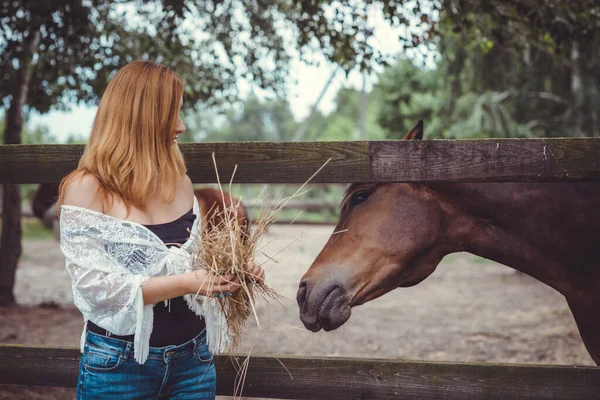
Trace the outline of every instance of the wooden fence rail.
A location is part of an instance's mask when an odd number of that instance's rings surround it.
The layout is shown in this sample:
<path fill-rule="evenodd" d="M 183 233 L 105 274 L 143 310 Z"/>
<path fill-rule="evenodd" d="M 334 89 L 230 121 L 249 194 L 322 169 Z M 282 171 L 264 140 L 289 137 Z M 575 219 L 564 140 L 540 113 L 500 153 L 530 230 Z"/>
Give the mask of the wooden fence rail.
<path fill-rule="evenodd" d="M 600 368 L 586 367 L 430 362 L 395 360 L 366 359 L 251 356 L 250 362 L 243 392 L 243 396 L 252 397 L 302 399 L 460 399 L 575 399 L 579 400 L 598 399 L 600 392 Z M 73 348 L 37 347 L 0 345 L 0 383 L 45 386 L 76 387 L 80 350 Z M 216 356 L 215 360 L 218 379 L 217 391 L 219 395 L 232 395 L 236 373 L 233 363 L 225 356 Z"/>
<path fill-rule="evenodd" d="M 215 153 L 222 181 L 229 181 L 235 164 L 239 164 L 234 181 L 238 183 L 303 183 L 331 157 L 329 164 L 312 181 L 330 183 L 416 181 L 600 181 L 600 138 L 575 138 L 571 139 L 500 139 L 466 140 L 311 142 L 245 142 L 180 144 L 189 166 L 189 173 L 194 183 L 216 183 L 211 154 Z M 66 174 L 75 168 L 83 150 L 83 145 L 1 145 L 0 150 L 0 183 L 46 183 L 57 182 Z"/>

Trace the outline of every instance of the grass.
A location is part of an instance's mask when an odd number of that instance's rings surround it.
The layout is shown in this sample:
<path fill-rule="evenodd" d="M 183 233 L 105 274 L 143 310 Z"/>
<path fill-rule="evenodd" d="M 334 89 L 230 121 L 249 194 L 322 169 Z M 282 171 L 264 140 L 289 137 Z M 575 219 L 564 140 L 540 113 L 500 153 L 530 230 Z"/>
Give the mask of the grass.
<path fill-rule="evenodd" d="M 38 219 L 30 218 L 22 218 L 22 238 L 25 240 L 41 240 L 48 239 L 53 237 L 53 232 L 50 230 L 44 227 L 42 223 Z M 0 220 L 0 234 L 2 231 L 2 225 Z"/>
<path fill-rule="evenodd" d="M 296 218 L 301 221 L 320 222 L 328 222 L 337 223 L 339 217 L 338 217 L 337 213 L 323 212 L 315 212 L 313 211 L 309 212 L 305 211 L 298 215 L 300 210 L 289 209 L 278 211 L 274 217 L 278 220 L 286 221 L 290 221 Z M 258 219 L 259 214 L 260 213 L 256 212 L 251 214 L 251 221 L 254 221 Z"/>
<path fill-rule="evenodd" d="M 475 255 L 471 255 L 471 257 L 469 257 L 469 262 L 476 264 L 489 264 L 487 265 L 497 264 L 495 261 L 481 257 Z"/>
<path fill-rule="evenodd" d="M 465 256 L 467 256 L 467 260 L 469 264 L 483 264 L 492 265 L 497 264 L 495 261 L 480 257 L 470 253 L 464 252 L 460 253 L 452 253 L 445 256 L 442 263 L 448 264 L 452 264 L 459 260 L 463 260 Z"/>

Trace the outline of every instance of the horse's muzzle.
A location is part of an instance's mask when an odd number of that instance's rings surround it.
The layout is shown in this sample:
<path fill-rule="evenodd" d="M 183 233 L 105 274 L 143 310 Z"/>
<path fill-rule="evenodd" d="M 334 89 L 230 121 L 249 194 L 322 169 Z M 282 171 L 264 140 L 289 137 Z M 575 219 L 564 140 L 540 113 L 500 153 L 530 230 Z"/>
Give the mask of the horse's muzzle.
<path fill-rule="evenodd" d="M 313 284 L 308 280 L 304 280 L 300 284 L 297 294 L 297 301 L 300 312 L 300 318 L 307 329 L 316 332 L 323 328 L 326 331 L 334 330 L 341 326 L 350 318 L 351 310 L 346 290 L 339 283 L 335 282 L 322 284 Z"/>

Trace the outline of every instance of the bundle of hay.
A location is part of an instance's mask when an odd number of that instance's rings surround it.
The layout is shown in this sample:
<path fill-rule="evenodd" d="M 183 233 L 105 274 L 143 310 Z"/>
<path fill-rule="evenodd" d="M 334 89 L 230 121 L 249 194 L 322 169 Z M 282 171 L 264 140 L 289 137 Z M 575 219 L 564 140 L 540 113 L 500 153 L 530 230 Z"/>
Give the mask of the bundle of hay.
<path fill-rule="evenodd" d="M 268 219 L 261 219 L 256 222 L 250 232 L 241 224 L 236 212 L 235 205 L 228 206 L 224 205 L 219 215 L 213 214 L 212 219 L 209 229 L 204 229 L 199 237 L 195 241 L 192 255 L 194 268 L 201 268 L 218 277 L 233 275 L 238 278 L 241 287 L 235 292 L 218 297 L 223 312 L 226 318 L 229 336 L 232 340 L 231 350 L 235 349 L 239 343 L 240 335 L 246 319 L 253 313 L 259 324 L 255 306 L 257 298 L 270 299 L 277 299 L 277 293 L 262 280 L 255 276 L 248 269 L 248 264 L 254 260 L 259 241 L 272 221 Z M 212 282 L 208 282 L 209 288 Z"/>
<path fill-rule="evenodd" d="M 238 205 L 233 201 L 223 201 L 219 213 L 208 213 L 213 219 L 203 224 L 205 228 L 199 237 L 195 237 L 192 255 L 192 265 L 196 268 L 205 269 L 213 275 L 219 277 L 234 275 L 240 281 L 240 289 L 229 295 L 218 297 L 227 323 L 228 335 L 232 342 L 230 351 L 234 350 L 239 344 L 243 327 L 248 317 L 253 314 L 258 325 L 260 325 L 255 305 L 257 299 L 261 298 L 267 301 L 272 300 L 279 300 L 278 294 L 262 280 L 255 276 L 248 269 L 248 264 L 255 259 L 256 253 L 260 251 L 258 247 L 260 240 L 268 228 L 275 220 L 276 213 L 290 200 L 302 194 L 302 189 L 329 161 L 329 159 L 292 196 L 276 201 L 266 208 L 260 210 L 258 218 L 252 223 L 252 230 L 247 230 L 248 225 L 237 215 Z M 223 194 L 214 153 L 213 161 L 219 187 Z M 237 167 L 236 165 L 229 186 L 229 193 L 231 193 L 231 186 Z M 273 258 L 261 252 L 269 261 Z"/>
<path fill-rule="evenodd" d="M 260 325 L 255 305 L 257 299 L 262 298 L 267 300 L 278 299 L 277 293 L 261 279 L 253 274 L 248 268 L 249 264 L 255 259 L 258 243 L 270 224 L 274 221 L 275 207 L 261 212 L 250 232 L 248 222 L 243 220 L 238 214 L 239 206 L 230 198 L 226 202 L 219 177 L 214 152 L 212 156 L 223 203 L 218 205 L 218 210 L 206 213 L 211 219 L 202 224 L 203 229 L 200 235 L 194 239 L 194 244 L 192 254 L 192 264 L 194 269 L 204 269 L 216 277 L 221 277 L 231 275 L 235 276 L 239 282 L 240 288 L 233 293 L 217 296 L 226 319 L 228 335 L 232 342 L 230 351 L 234 350 L 239 344 L 243 327 L 250 314 L 254 315 L 256 322 Z M 229 193 L 231 193 L 231 185 L 237 165 L 230 181 Z M 209 288 L 213 283 L 207 282 Z"/>

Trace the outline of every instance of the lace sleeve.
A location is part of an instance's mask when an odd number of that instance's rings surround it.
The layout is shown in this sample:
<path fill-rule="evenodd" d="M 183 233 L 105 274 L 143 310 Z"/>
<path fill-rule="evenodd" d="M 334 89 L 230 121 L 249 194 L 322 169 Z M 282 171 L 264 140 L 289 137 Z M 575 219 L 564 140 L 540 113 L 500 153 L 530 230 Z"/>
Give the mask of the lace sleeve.
<path fill-rule="evenodd" d="M 152 330 L 153 312 L 153 305 L 144 305 L 142 287 L 151 276 L 158 274 L 165 264 L 160 261 L 160 253 L 146 235 L 138 234 L 135 225 L 120 223 L 116 220 L 88 210 L 71 207 L 67 210 L 62 210 L 60 218 L 60 229 L 61 233 L 60 246 L 66 260 L 66 267 L 71 277 L 74 303 L 83 315 L 85 321 L 91 321 L 117 335 L 135 335 L 134 346 L 134 359 L 143 364 L 147 358 L 149 349 L 149 338 Z"/>
<path fill-rule="evenodd" d="M 136 297 L 140 296 L 143 304 L 141 285 L 150 278 L 141 274 L 134 274 L 115 264 L 104 249 L 103 243 L 98 239 L 83 232 L 76 232 L 61 229 L 61 248 L 66 258 L 66 267 L 71 277 L 74 303 L 82 313 L 85 320 L 89 320 L 117 335 L 127 335 L 134 334 L 138 315 Z"/>

